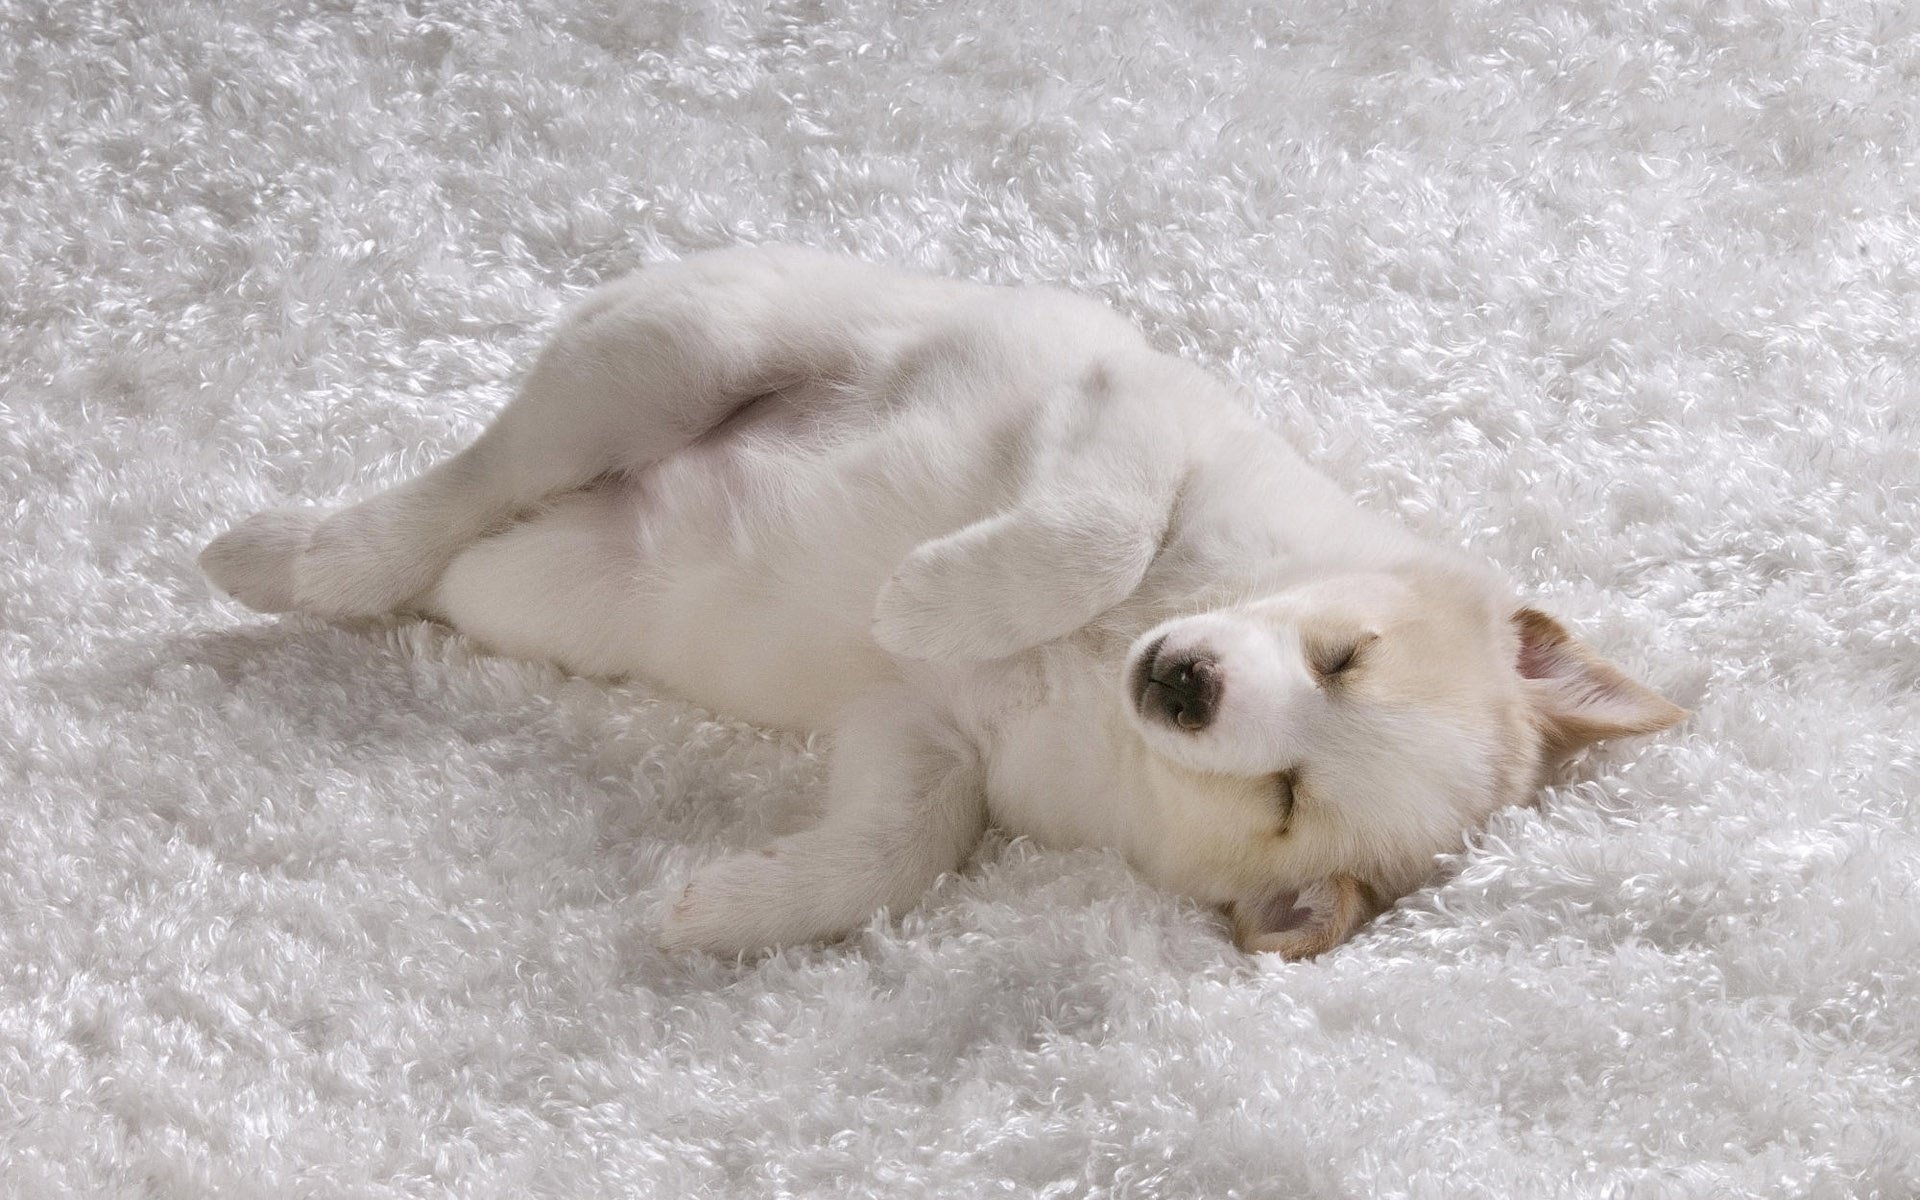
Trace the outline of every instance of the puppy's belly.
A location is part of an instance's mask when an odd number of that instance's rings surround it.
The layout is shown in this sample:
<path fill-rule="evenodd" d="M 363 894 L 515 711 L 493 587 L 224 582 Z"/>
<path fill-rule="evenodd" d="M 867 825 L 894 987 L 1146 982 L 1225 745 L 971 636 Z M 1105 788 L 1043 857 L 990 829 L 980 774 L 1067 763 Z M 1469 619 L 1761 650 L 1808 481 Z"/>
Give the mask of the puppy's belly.
<path fill-rule="evenodd" d="M 828 730 L 845 704 L 901 678 L 891 658 L 874 643 L 870 630 L 875 599 L 884 581 L 917 544 L 978 517 L 966 479 L 950 472 L 900 472 L 905 436 L 895 430 L 888 436 L 806 453 L 786 444 L 735 439 L 678 456 L 640 477 L 624 494 L 634 522 L 633 670 L 717 711 L 765 725 L 804 730 Z"/>
<path fill-rule="evenodd" d="M 458 586 L 443 591 L 441 610 L 452 622 L 506 653 L 553 660 L 581 673 L 642 676 L 717 712 L 769 726 L 809 731 L 830 729 L 847 704 L 902 679 L 894 662 L 870 634 L 876 597 L 885 581 L 915 547 L 1005 507 L 1011 476 L 1003 447 L 996 452 L 1000 418 L 992 409 L 939 404 L 882 413 L 879 400 L 847 402 L 823 419 L 819 397 L 781 396 L 738 415 L 721 430 L 624 480 L 564 499 L 498 538 L 485 539 L 451 569 Z"/>
<path fill-rule="evenodd" d="M 839 710 L 860 696 L 896 680 L 892 663 L 867 634 L 859 605 L 863 589 L 848 586 L 841 597 L 819 588 L 768 586 L 755 580 L 753 569 L 741 561 L 706 561 L 694 564 L 658 563 L 656 568 L 675 577 L 643 588 L 633 646 L 633 670 L 682 696 L 724 714 L 767 726 L 807 731 L 830 729 Z M 796 604 L 795 593 L 809 590 L 815 595 Z"/>

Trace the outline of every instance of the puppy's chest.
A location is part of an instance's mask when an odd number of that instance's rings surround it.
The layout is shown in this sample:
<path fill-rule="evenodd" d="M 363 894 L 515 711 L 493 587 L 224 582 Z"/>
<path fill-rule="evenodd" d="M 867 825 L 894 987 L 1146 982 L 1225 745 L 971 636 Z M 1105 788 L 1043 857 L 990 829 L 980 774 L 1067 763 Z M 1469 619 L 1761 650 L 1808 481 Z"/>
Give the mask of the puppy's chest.
<path fill-rule="evenodd" d="M 1124 722 L 1114 697 L 1118 684 L 1080 649 L 1055 646 L 972 670 L 963 685 L 952 690 L 956 718 L 976 742 L 985 760 L 989 805 L 997 825 L 1053 847 L 1108 846 L 1126 848 L 1133 820 L 1135 782 L 1128 777 Z"/>

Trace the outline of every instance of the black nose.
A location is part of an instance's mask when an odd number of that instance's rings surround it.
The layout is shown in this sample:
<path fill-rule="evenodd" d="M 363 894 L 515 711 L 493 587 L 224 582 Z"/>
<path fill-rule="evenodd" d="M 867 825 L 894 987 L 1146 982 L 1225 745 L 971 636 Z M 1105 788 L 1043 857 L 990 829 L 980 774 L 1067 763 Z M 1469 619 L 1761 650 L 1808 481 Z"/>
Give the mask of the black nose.
<path fill-rule="evenodd" d="M 1222 688 L 1221 670 L 1212 657 L 1160 652 L 1156 646 L 1146 656 L 1137 700 L 1142 714 L 1192 732 L 1205 728 L 1214 718 Z"/>

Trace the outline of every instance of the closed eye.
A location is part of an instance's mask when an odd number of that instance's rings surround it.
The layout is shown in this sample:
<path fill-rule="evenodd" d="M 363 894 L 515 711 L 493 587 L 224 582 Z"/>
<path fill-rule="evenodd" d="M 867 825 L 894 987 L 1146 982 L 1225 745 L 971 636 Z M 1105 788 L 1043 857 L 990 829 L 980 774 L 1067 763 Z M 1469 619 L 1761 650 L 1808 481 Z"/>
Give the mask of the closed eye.
<path fill-rule="evenodd" d="M 1369 634 L 1326 654 L 1316 656 L 1313 661 L 1313 670 L 1320 679 L 1325 680 L 1338 676 L 1354 667 L 1364 649 L 1379 639 L 1377 634 Z"/>

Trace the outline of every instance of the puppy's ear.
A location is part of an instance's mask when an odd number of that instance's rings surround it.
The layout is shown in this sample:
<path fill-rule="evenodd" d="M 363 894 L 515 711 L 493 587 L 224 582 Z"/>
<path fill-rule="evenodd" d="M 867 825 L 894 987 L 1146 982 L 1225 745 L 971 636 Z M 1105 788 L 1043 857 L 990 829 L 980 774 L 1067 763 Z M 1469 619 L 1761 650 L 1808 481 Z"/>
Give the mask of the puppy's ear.
<path fill-rule="evenodd" d="M 1249 901 L 1234 901 L 1225 906 L 1237 945 L 1249 952 L 1276 952 L 1291 960 L 1313 957 L 1337 946 L 1386 907 L 1372 888 L 1352 876 L 1337 874 L 1307 887 L 1278 889 Z"/>
<path fill-rule="evenodd" d="M 1658 732 L 1682 721 L 1689 713 L 1622 673 L 1548 615 L 1530 608 L 1521 608 L 1511 620 L 1519 639 L 1517 666 L 1532 705 L 1535 722 L 1545 735 L 1550 753 L 1563 757 L 1601 739 Z"/>

